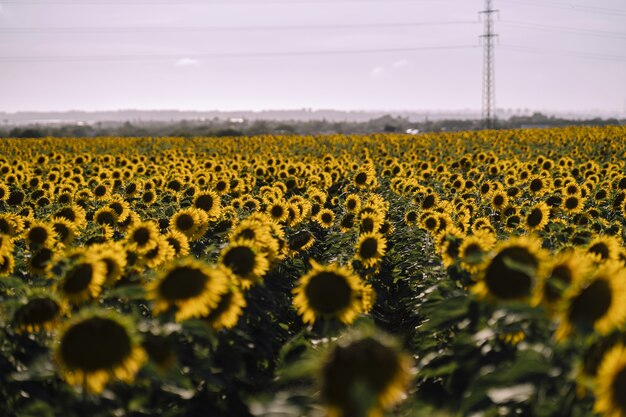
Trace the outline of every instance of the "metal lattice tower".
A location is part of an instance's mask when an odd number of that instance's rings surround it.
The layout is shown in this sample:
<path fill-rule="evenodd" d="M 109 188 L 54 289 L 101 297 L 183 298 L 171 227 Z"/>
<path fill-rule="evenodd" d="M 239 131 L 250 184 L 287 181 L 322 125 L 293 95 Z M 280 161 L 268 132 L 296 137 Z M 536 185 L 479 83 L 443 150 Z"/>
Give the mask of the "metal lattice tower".
<path fill-rule="evenodd" d="M 482 118 L 484 128 L 490 129 L 495 127 L 495 88 L 494 65 L 494 41 L 497 35 L 493 33 L 494 26 L 493 23 L 493 14 L 499 11 L 493 9 L 492 0 L 486 0 L 485 6 L 485 10 L 480 12 L 484 18 L 484 32 L 481 36 L 483 47 L 483 81 L 482 104 Z"/>

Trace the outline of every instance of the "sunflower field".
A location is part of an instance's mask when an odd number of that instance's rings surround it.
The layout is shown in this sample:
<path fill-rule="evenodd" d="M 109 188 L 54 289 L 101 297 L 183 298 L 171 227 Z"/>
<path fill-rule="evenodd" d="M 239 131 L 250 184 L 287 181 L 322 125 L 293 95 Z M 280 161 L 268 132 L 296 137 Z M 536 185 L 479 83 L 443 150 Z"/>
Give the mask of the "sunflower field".
<path fill-rule="evenodd" d="M 412 135 L 380 134 L 365 136 L 273 136 L 222 138 L 160 138 L 8 139 L 0 143 L 0 416 L 38 417 L 241 416 L 329 416 L 333 417 L 443 416 L 626 416 L 626 127 L 579 127 L 543 130 L 510 130 Z"/>

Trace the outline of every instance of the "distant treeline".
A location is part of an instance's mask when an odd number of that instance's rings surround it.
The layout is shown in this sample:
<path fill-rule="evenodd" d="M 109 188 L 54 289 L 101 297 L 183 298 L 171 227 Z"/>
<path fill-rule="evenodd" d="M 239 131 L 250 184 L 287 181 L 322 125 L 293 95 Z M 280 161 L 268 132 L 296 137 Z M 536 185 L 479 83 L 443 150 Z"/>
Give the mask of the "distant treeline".
<path fill-rule="evenodd" d="M 0 128 L 0 137 L 28 138 L 47 137 L 94 137 L 98 136 L 141 137 L 175 136 L 182 137 L 207 136 L 248 136 L 268 134 L 303 135 L 328 134 L 365 134 L 387 132 L 405 133 L 477 130 L 482 128 L 482 122 L 478 120 L 426 120 L 417 122 L 401 117 L 384 116 L 364 122 L 340 122 L 323 120 L 305 121 L 245 121 L 232 121 L 219 119 L 205 120 L 187 120 L 175 122 L 150 122 L 144 121 L 117 123 L 113 122 L 108 123 L 100 122 L 93 124 L 33 125 Z M 530 116 L 515 116 L 496 122 L 496 128 L 503 129 L 534 127 L 584 126 L 625 125 L 626 120 L 596 118 L 583 120 L 564 119 L 536 113 Z"/>

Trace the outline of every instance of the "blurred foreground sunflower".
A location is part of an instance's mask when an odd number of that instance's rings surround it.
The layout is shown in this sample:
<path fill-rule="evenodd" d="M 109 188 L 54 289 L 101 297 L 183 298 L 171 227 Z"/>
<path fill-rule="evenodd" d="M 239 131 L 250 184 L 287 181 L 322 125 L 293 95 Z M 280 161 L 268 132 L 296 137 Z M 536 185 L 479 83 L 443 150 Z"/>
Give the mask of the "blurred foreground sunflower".
<path fill-rule="evenodd" d="M 471 290 L 481 298 L 485 298 L 495 301 L 526 301 L 530 299 L 545 262 L 546 255 L 539 241 L 525 237 L 517 237 L 502 243 L 496 248 L 495 255 L 484 262 L 478 275 L 478 282 Z"/>
<path fill-rule="evenodd" d="M 626 346 L 619 344 L 605 354 L 598 371 L 595 392 L 596 400 L 594 406 L 594 411 L 601 414 L 606 417 L 626 417 Z"/>
<path fill-rule="evenodd" d="M 324 403 L 329 417 L 367 417 L 382 416 L 384 410 L 388 409 L 406 397 L 406 389 L 411 377 L 412 360 L 410 356 L 400 351 L 393 342 L 379 336 L 363 336 L 349 341 L 340 341 L 329 353 L 321 369 L 321 396 Z"/>
<path fill-rule="evenodd" d="M 111 312 L 95 311 L 89 311 L 80 314 L 66 324 L 59 333 L 54 352 L 54 358 L 59 368 L 60 375 L 71 385 L 80 386 L 85 390 L 94 393 L 100 393 L 108 382 L 115 379 L 131 383 L 139 369 L 146 360 L 145 351 L 141 347 L 133 325 L 127 318 Z"/>

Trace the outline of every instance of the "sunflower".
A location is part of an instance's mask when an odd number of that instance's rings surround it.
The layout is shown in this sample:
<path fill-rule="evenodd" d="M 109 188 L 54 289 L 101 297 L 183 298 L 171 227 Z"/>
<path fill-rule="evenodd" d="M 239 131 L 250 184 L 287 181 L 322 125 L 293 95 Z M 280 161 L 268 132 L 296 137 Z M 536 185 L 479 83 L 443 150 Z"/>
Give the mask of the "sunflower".
<path fill-rule="evenodd" d="M 15 266 L 15 259 L 12 253 L 6 253 L 4 254 L 0 254 L 0 277 L 5 276 L 11 275 L 13 273 Z"/>
<path fill-rule="evenodd" d="M 52 226 L 47 223 L 37 221 L 33 221 L 29 227 L 24 233 L 24 236 L 31 249 L 36 250 L 42 248 L 52 248 L 56 242 L 56 234 Z"/>
<path fill-rule="evenodd" d="M 226 272 L 219 268 L 209 266 L 200 261 L 188 258 L 176 262 L 167 267 L 157 278 L 147 286 L 148 298 L 154 300 L 153 313 L 159 314 L 172 308 L 176 309 L 175 320 L 182 321 L 191 318 L 197 318 L 207 315 L 211 309 L 217 307 L 221 295 L 226 292 L 229 280 Z"/>
<path fill-rule="evenodd" d="M 191 241 L 198 240 L 205 234 L 208 227 L 208 217 L 206 213 L 201 210 L 193 208 L 184 208 L 175 213 L 170 219 L 169 224 L 169 229 L 183 234 Z"/>
<path fill-rule="evenodd" d="M 405 224 L 409 226 L 417 226 L 419 221 L 419 216 L 416 210 L 409 210 L 405 212 L 404 218 Z"/>
<path fill-rule="evenodd" d="M 528 186 L 531 193 L 536 196 L 542 196 L 551 189 L 551 184 L 549 178 L 545 177 L 535 176 L 530 179 Z"/>
<path fill-rule="evenodd" d="M 110 380 L 119 380 L 130 383 L 134 378 L 136 373 L 146 360 L 146 353 L 141 347 L 133 325 L 127 318 L 111 312 L 91 311 L 84 311 L 66 324 L 58 336 L 54 353 L 54 358 L 64 379 L 71 385 L 82 386 L 84 390 L 99 394 Z"/>
<path fill-rule="evenodd" d="M 315 237 L 310 231 L 306 230 L 302 230 L 289 237 L 287 245 L 288 246 L 289 256 L 294 256 L 301 252 L 305 251 L 312 247 L 315 242 Z"/>
<path fill-rule="evenodd" d="M 143 222 L 140 222 L 131 226 L 126 235 L 126 240 L 130 248 L 141 254 L 145 253 L 157 246 L 157 238 L 159 235 L 159 230 L 157 224 L 152 221 L 147 221 Z"/>
<path fill-rule="evenodd" d="M 358 195 L 354 194 L 350 194 L 345 197 L 344 205 L 346 209 L 349 213 L 358 214 L 360 210 L 361 206 L 361 200 Z"/>
<path fill-rule="evenodd" d="M 596 262 L 603 262 L 607 260 L 615 260 L 619 259 L 619 256 L 622 246 L 616 237 L 608 236 L 597 236 L 590 241 L 586 248 L 587 253 L 591 255 Z"/>
<path fill-rule="evenodd" d="M 478 275 L 478 283 L 472 287 L 472 291 L 480 297 L 498 301 L 524 301 L 529 299 L 533 293 L 537 279 L 541 276 L 541 272 L 546 256 L 539 241 L 525 237 L 517 237 L 502 243 L 496 247 L 495 254 L 484 262 Z"/>
<path fill-rule="evenodd" d="M 504 209 L 507 205 L 509 201 L 509 199 L 506 193 L 502 191 L 496 191 L 491 194 L 490 203 L 493 209 L 498 210 Z"/>
<path fill-rule="evenodd" d="M 273 221 L 279 223 L 283 222 L 287 220 L 289 214 L 287 208 L 287 204 L 281 200 L 277 200 L 268 204 L 267 205 L 266 212 Z"/>
<path fill-rule="evenodd" d="M 184 257 L 190 254 L 190 248 L 188 238 L 183 234 L 179 232 L 175 231 L 170 231 L 164 236 L 167 242 L 174 250 L 174 257 Z"/>
<path fill-rule="evenodd" d="M 386 337 L 365 335 L 348 341 L 340 340 L 328 353 L 320 370 L 321 390 L 321 398 L 325 405 L 328 417 L 371 416 L 381 416 L 384 410 L 390 408 L 406 397 L 406 390 L 411 379 L 412 360 L 410 356 L 400 351 L 394 342 L 389 341 Z"/>
<path fill-rule="evenodd" d="M 599 367 L 598 370 L 594 392 L 596 398 L 593 411 L 607 417 L 626 417 L 626 347 L 620 343 L 615 346 L 605 354 Z"/>
<path fill-rule="evenodd" d="M 57 289 L 60 294 L 72 304 L 79 304 L 90 299 L 95 298 L 99 295 L 106 278 L 107 267 L 105 263 L 92 256 L 81 256 L 69 268 L 57 284 Z"/>
<path fill-rule="evenodd" d="M 223 249 L 220 255 L 220 264 L 232 272 L 238 278 L 242 288 L 247 289 L 255 283 L 260 282 L 269 269 L 270 264 L 267 258 L 255 244 L 245 240 L 238 240 L 230 243 L 230 245 Z"/>
<path fill-rule="evenodd" d="M 359 260 L 366 268 L 376 267 L 385 254 L 386 250 L 387 242 L 386 238 L 378 232 L 370 232 L 361 235 L 358 239 L 355 246 L 356 251 L 355 255 L 355 259 Z"/>
<path fill-rule="evenodd" d="M 15 312 L 12 319 L 12 324 L 17 332 L 21 332 L 34 333 L 42 331 L 53 331 L 57 326 L 61 317 L 65 315 L 67 311 L 67 307 L 64 303 L 53 296 L 43 296 L 35 296 L 19 307 Z"/>
<path fill-rule="evenodd" d="M 333 211 L 327 208 L 323 208 L 316 217 L 315 220 L 319 223 L 322 228 L 327 229 L 332 227 L 334 223 L 335 219 L 335 215 Z"/>
<path fill-rule="evenodd" d="M 167 262 L 171 260 L 175 257 L 175 250 L 169 243 L 165 236 L 160 235 L 156 237 L 157 245 L 152 249 L 146 252 L 141 259 L 141 264 L 144 264 L 150 268 L 154 269 Z"/>
<path fill-rule="evenodd" d="M 93 216 L 93 221 L 97 224 L 102 226 L 106 225 L 112 227 L 116 225 L 118 218 L 118 214 L 111 208 L 106 206 L 102 207 L 95 212 Z"/>
<path fill-rule="evenodd" d="M 0 232 L 0 255 L 5 255 L 12 254 L 14 249 L 14 243 L 12 238 L 8 235 L 2 234 Z"/>
<path fill-rule="evenodd" d="M 526 230 L 531 231 L 539 231 L 543 229 L 547 224 L 549 220 L 550 209 L 546 203 L 541 202 L 531 207 L 524 219 L 524 226 Z"/>
<path fill-rule="evenodd" d="M 21 217 L 15 214 L 11 213 L 0 213 L 0 234 L 8 235 L 9 237 L 14 237 L 21 233 L 24 227 L 24 223 Z"/>
<path fill-rule="evenodd" d="M 572 214 L 579 213 L 583 209 L 585 201 L 583 197 L 576 195 L 572 195 L 564 198 L 563 202 L 561 206 L 566 212 Z"/>
<path fill-rule="evenodd" d="M 359 225 L 359 229 L 361 233 L 379 232 L 380 227 L 384 220 L 384 218 L 381 214 L 377 213 L 366 213 L 362 212 L 360 218 Z"/>
<path fill-rule="evenodd" d="M 591 271 L 592 266 L 590 257 L 578 249 L 561 251 L 550 261 L 546 269 L 546 274 L 540 279 L 536 288 L 535 304 L 543 304 L 552 311 L 562 299 L 563 295 L 574 282 L 578 282 L 585 278 Z"/>
<path fill-rule="evenodd" d="M 456 262 L 459 257 L 459 249 L 466 237 L 465 233 L 453 226 L 447 229 L 435 236 L 435 246 L 437 251 L 442 258 L 442 262 L 445 267 L 450 267 Z"/>
<path fill-rule="evenodd" d="M 215 330 L 229 329 L 235 326 L 239 320 L 247 304 L 245 299 L 238 287 L 231 285 L 224 294 L 222 294 L 217 306 L 211 309 L 209 313 L 201 318 L 204 321 Z"/>
<path fill-rule="evenodd" d="M 58 210 L 54 215 L 54 217 L 61 217 L 65 218 L 71 222 L 79 228 L 85 227 L 86 223 L 86 212 L 80 205 L 75 204 L 73 205 L 69 205 Z"/>
<path fill-rule="evenodd" d="M 555 335 L 558 341 L 569 336 L 575 329 L 587 332 L 594 330 L 600 334 L 605 335 L 615 328 L 621 326 L 626 320 L 626 270 L 620 261 L 607 261 L 598 268 L 592 275 L 583 277 L 577 282 L 572 283 L 566 293 L 557 313 L 560 319 L 559 326 Z"/>
<path fill-rule="evenodd" d="M 64 245 L 68 246 L 72 244 L 78 233 L 77 229 L 75 224 L 64 218 L 60 217 L 56 217 L 51 220 L 51 224 L 54 231 L 55 231 L 57 240 Z"/>
<path fill-rule="evenodd" d="M 113 284 L 121 278 L 127 264 L 127 257 L 122 245 L 117 242 L 113 242 L 95 246 L 91 248 L 94 258 L 103 262 L 106 268 L 105 275 L 105 283 L 109 285 Z"/>
<path fill-rule="evenodd" d="M 54 254 L 53 250 L 49 248 L 43 248 L 34 252 L 28 261 L 28 268 L 30 272 L 36 275 L 40 275 L 45 276 L 49 273 L 52 266 L 52 262 Z M 13 266 L 14 261 L 12 255 L 10 261 Z"/>
<path fill-rule="evenodd" d="M 214 220 L 220 217 L 221 211 L 221 201 L 220 197 L 216 192 L 210 191 L 203 191 L 196 194 L 193 201 L 193 206 L 198 209 L 204 211 L 208 215 L 209 219 Z"/>
<path fill-rule="evenodd" d="M 335 318 L 346 324 L 351 323 L 362 310 L 361 294 L 363 289 L 363 285 L 359 277 L 347 268 L 334 264 L 323 266 L 311 261 L 312 269 L 300 278 L 298 285 L 293 291 L 294 295 L 293 303 L 305 323 L 312 323 L 322 318 Z"/>
<path fill-rule="evenodd" d="M 495 244 L 496 240 L 493 234 L 478 231 L 473 235 L 465 237 L 458 248 L 458 258 L 460 261 L 460 265 L 462 268 L 470 273 L 474 274 L 478 272 L 481 264 L 483 263 L 484 259 Z"/>
<path fill-rule="evenodd" d="M 232 230 L 229 235 L 229 241 L 246 240 L 256 245 L 264 250 L 274 253 L 278 250 L 278 244 L 270 232 L 270 225 L 271 221 L 266 215 L 264 219 L 260 214 L 256 216 L 247 218 L 238 223 Z"/>
<path fill-rule="evenodd" d="M 356 171 L 354 175 L 353 182 L 354 185 L 360 188 L 371 188 L 375 187 L 377 182 L 376 179 L 376 174 L 374 168 L 371 166 L 366 166 Z"/>

